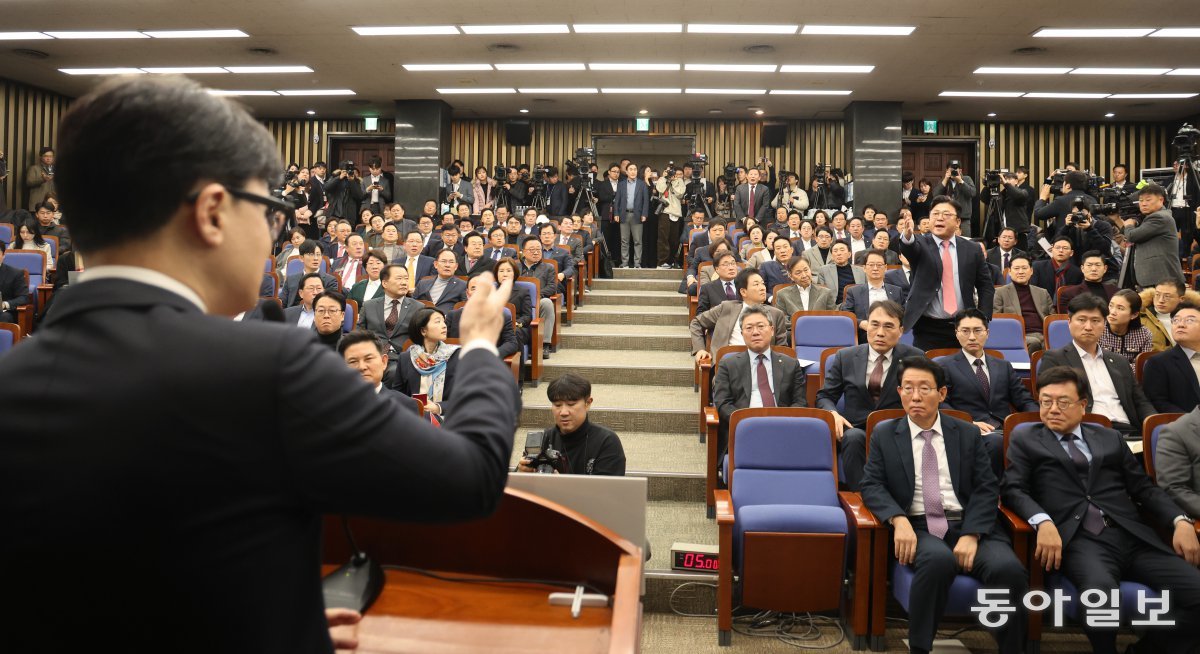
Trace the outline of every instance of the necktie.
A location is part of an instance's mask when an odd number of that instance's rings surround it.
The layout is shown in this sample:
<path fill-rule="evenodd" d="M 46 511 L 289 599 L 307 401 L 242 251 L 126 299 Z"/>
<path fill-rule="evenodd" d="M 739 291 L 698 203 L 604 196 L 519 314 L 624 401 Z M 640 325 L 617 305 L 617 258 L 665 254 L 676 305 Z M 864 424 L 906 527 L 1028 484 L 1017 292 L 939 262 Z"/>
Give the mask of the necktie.
<path fill-rule="evenodd" d="M 943 309 L 948 315 L 952 316 L 956 314 L 958 310 L 956 295 L 954 287 L 953 260 L 950 251 L 950 242 L 947 240 L 942 242 L 942 281 Z"/>
<path fill-rule="evenodd" d="M 416 282 L 416 269 L 415 271 L 416 259 L 413 257 L 409 257 L 406 264 L 409 275 L 409 288 L 411 289 L 415 288 Z"/>
<path fill-rule="evenodd" d="M 467 262 L 467 270 L 469 271 L 474 268 L 475 264 L 477 260 L 473 259 L 468 259 Z"/>
<path fill-rule="evenodd" d="M 757 371 L 757 384 L 763 407 L 775 407 L 776 403 L 770 385 L 765 363 L 766 358 L 765 354 L 759 354 L 757 358 L 758 362 Z"/>
<path fill-rule="evenodd" d="M 1061 268 L 1055 270 L 1055 286 L 1056 290 L 1063 285 L 1068 265 L 1064 264 Z"/>
<path fill-rule="evenodd" d="M 1070 457 L 1082 482 L 1086 488 L 1089 482 L 1090 464 L 1086 457 L 1074 442 L 1077 437 L 1073 433 L 1063 436 Z M 1105 528 L 1102 512 L 1096 506 L 1089 501 L 1081 527 L 1096 536 Z"/>
<path fill-rule="evenodd" d="M 502 255 L 503 254 L 501 250 L 498 249 L 493 251 L 493 260 L 498 261 L 501 259 Z"/>
<path fill-rule="evenodd" d="M 984 390 L 985 399 L 990 400 L 991 393 L 990 388 L 990 384 L 987 376 L 984 371 L 982 358 L 974 361 L 975 372 L 976 376 Z"/>
<path fill-rule="evenodd" d="M 881 355 L 876 359 L 876 364 L 871 373 L 868 380 L 868 391 L 874 403 L 877 405 L 881 394 L 882 383 L 884 375 L 884 366 L 886 362 L 886 356 Z"/>
<path fill-rule="evenodd" d="M 751 185 L 749 188 L 749 194 L 748 215 L 755 216 L 755 212 L 754 195 L 755 186 Z"/>
<path fill-rule="evenodd" d="M 1003 264 L 1002 268 L 1007 270 L 1010 266 L 1010 253 L 1003 253 Z"/>
<path fill-rule="evenodd" d="M 724 282 L 725 290 L 725 295 L 728 300 L 732 300 L 736 299 L 733 287 L 731 282 Z"/>
<path fill-rule="evenodd" d="M 394 330 L 398 322 L 398 310 L 399 300 L 392 300 L 389 313 L 385 320 L 385 329 L 389 337 Z"/>
<path fill-rule="evenodd" d="M 924 440 L 921 469 L 922 481 L 922 494 L 928 533 L 943 539 L 948 530 L 948 524 L 943 505 L 937 455 L 936 451 L 932 445 L 932 438 L 935 433 L 931 430 L 924 430 L 919 434 Z"/>
<path fill-rule="evenodd" d="M 1200 378 L 1200 351 L 1192 355 L 1190 362 L 1196 375 L 1199 380 Z"/>

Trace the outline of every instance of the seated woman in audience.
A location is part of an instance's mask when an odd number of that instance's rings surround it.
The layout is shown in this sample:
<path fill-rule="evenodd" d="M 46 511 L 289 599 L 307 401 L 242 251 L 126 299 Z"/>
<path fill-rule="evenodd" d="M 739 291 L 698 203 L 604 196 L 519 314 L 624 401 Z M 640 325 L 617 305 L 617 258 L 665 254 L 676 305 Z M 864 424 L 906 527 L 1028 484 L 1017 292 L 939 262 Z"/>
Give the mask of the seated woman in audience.
<path fill-rule="evenodd" d="M 436 308 L 424 307 L 415 313 L 410 323 L 409 335 L 412 345 L 400 355 L 394 389 L 411 396 L 422 395 L 426 397 L 425 410 L 430 413 L 445 416 L 449 411 L 453 382 L 457 365 L 460 346 L 445 343 L 447 328 L 444 312 Z"/>
<path fill-rule="evenodd" d="M 763 250 L 757 252 L 746 260 L 746 266 L 757 269 L 761 264 L 771 260 L 773 257 L 773 243 L 779 237 L 775 231 L 767 230 L 763 238 L 762 243 Z"/>
<path fill-rule="evenodd" d="M 713 210 L 714 218 L 718 218 L 727 221 L 732 217 L 731 191 L 723 176 L 718 176 L 716 182 L 716 198 L 713 204 Z"/>
<path fill-rule="evenodd" d="M 515 319 L 517 337 L 522 346 L 529 344 L 531 340 L 530 326 L 534 304 L 527 290 L 514 284 L 510 298 L 510 303 L 514 305 L 516 312 Z M 498 285 L 510 279 L 515 281 L 519 274 L 519 263 L 514 259 L 506 257 L 496 262 L 493 270 L 493 274 Z"/>
<path fill-rule="evenodd" d="M 47 270 L 54 270 L 56 264 L 51 246 L 43 237 L 33 221 L 19 222 L 9 250 L 41 251 L 45 254 L 47 265 Z"/>
<path fill-rule="evenodd" d="M 359 281 L 352 287 L 347 298 L 354 300 L 361 309 L 365 301 L 370 300 L 383 295 L 382 283 L 380 278 L 380 274 L 384 267 L 388 264 L 389 260 L 379 249 L 369 249 L 363 257 L 364 268 L 367 274 L 366 278 Z"/>
<path fill-rule="evenodd" d="M 280 252 L 275 259 L 275 267 L 281 279 L 286 278 L 286 272 L 287 262 L 294 258 L 299 258 L 299 245 L 306 240 L 306 232 L 301 228 L 298 227 L 291 230 L 288 241 L 284 245 Z"/>
<path fill-rule="evenodd" d="M 796 253 L 801 253 L 805 250 L 816 247 L 815 234 L 816 227 L 814 221 L 808 220 L 803 220 L 800 225 L 800 231 L 801 237 L 792 241 L 793 247 Z"/>
<path fill-rule="evenodd" d="M 756 225 L 749 228 L 748 234 L 749 238 L 743 240 L 740 249 L 741 258 L 745 260 L 748 256 L 748 249 L 756 247 L 766 247 L 763 241 L 764 229 L 760 226 Z"/>
<path fill-rule="evenodd" d="M 356 224 L 353 225 L 353 231 L 365 235 L 370 228 L 370 221 L 373 214 L 372 210 L 368 206 L 360 211 L 359 219 Z"/>
<path fill-rule="evenodd" d="M 1135 292 L 1129 289 L 1123 289 L 1116 292 L 1109 302 L 1109 309 L 1104 331 L 1099 340 L 1100 347 L 1122 356 L 1133 366 L 1138 355 L 1143 352 L 1153 351 L 1152 337 L 1148 329 L 1142 325 L 1139 317 L 1142 307 L 1141 297 Z"/>
<path fill-rule="evenodd" d="M 812 221 L 815 229 L 829 224 L 829 218 L 827 213 L 823 210 L 816 210 L 812 217 Z"/>
<path fill-rule="evenodd" d="M 379 215 L 372 215 L 369 220 L 369 226 L 362 232 L 367 248 L 375 248 L 382 244 L 382 232 L 384 227 L 385 221 L 383 217 Z"/>
<path fill-rule="evenodd" d="M 387 222 L 382 229 L 381 238 L 381 243 L 377 249 L 386 257 L 388 261 L 396 261 L 402 259 L 405 255 L 402 244 L 400 242 L 400 231 L 397 225 L 393 222 Z"/>

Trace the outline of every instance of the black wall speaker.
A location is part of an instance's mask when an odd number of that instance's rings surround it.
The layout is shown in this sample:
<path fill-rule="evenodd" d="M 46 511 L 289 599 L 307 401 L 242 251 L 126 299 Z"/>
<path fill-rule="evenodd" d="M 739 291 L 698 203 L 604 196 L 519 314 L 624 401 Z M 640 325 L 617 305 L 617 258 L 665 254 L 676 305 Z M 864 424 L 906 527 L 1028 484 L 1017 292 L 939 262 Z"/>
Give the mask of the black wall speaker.
<path fill-rule="evenodd" d="M 761 147 L 782 147 L 786 144 L 787 130 L 787 123 L 765 123 L 762 128 L 760 142 Z"/>
<path fill-rule="evenodd" d="M 505 122 L 505 131 L 507 144 L 513 146 L 529 146 L 531 142 L 532 131 L 531 126 L 529 121 L 510 121 Z"/>

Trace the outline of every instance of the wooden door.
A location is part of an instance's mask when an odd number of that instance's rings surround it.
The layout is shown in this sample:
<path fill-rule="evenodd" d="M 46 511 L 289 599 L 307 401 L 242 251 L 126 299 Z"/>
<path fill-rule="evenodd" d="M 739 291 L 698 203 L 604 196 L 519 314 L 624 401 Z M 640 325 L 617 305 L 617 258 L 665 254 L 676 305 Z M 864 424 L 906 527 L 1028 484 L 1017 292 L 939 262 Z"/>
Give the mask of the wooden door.
<path fill-rule="evenodd" d="M 963 173 L 975 181 L 977 188 L 980 183 L 980 171 L 976 169 L 974 144 L 955 142 L 944 143 L 928 142 L 905 142 L 902 146 L 902 171 L 913 173 L 915 182 L 925 179 L 932 185 L 936 185 L 943 177 L 950 161 L 959 160 Z M 962 225 L 964 233 L 968 235 L 977 233 L 978 225 L 978 203 L 970 222 Z"/>
<path fill-rule="evenodd" d="M 354 161 L 360 170 L 365 172 L 367 168 L 367 162 L 373 157 L 377 156 L 381 159 L 384 172 L 394 172 L 394 138 L 382 138 L 380 139 L 339 139 L 334 141 L 333 148 L 335 155 L 334 159 L 330 163 L 331 168 L 335 167 L 338 162 L 349 160 Z"/>

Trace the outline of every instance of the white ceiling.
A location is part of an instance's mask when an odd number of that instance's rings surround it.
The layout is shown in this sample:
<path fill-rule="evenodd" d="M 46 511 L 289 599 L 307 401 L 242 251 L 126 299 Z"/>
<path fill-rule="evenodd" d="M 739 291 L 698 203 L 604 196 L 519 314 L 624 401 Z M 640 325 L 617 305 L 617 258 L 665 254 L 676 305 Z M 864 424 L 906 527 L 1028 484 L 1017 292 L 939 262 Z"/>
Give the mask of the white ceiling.
<path fill-rule="evenodd" d="M 195 75 L 204 85 L 226 89 L 353 89 L 355 97 L 242 97 L 262 117 L 302 117 L 312 108 L 321 119 L 392 114 L 391 100 L 444 98 L 460 117 L 515 116 L 526 107 L 530 117 L 632 117 L 645 108 L 651 117 L 756 117 L 746 106 L 763 108 L 763 118 L 837 118 L 850 101 L 903 101 L 905 119 L 980 120 L 993 111 L 999 120 L 1104 121 L 1108 111 L 1119 121 L 1179 120 L 1200 113 L 1200 99 L 1069 100 L 1021 98 L 940 98 L 941 91 L 1097 92 L 1102 93 L 1200 93 L 1200 76 L 1068 75 L 1028 76 L 973 74 L 981 66 L 1185 68 L 1200 66 L 1200 38 L 1079 39 L 1031 37 L 1041 27 L 1200 27 L 1200 3 L 1195 0 L 1073 3 L 1011 1 L 1002 3 L 881 0 L 717 2 L 612 0 L 603 3 L 512 1 L 505 3 L 464 0 L 445 4 L 404 0 L 389 2 L 292 0 L 288 1 L 0 0 L 1 31 L 240 29 L 251 37 L 223 39 L 45 40 L 0 41 L 0 76 L 78 97 L 102 78 L 65 75 L 59 68 L 308 65 L 314 73 L 246 75 Z M 807 35 L 619 34 L 358 36 L 351 26 L 624 23 L 650 22 L 857 25 L 914 25 L 911 36 L 813 36 Z M 650 62 L 716 64 L 839 64 L 875 66 L 869 74 L 829 74 L 697 72 L 519 72 L 515 71 L 407 72 L 402 64 Z M 710 95 L 438 95 L 437 87 L 632 87 L 851 90 L 850 96 Z M 50 57 L 38 61 L 13 52 L 22 47 L 46 52 Z M 773 51 L 756 55 L 743 50 L 750 45 L 771 45 Z M 1017 55 L 1013 49 L 1043 47 L 1041 55 Z M 495 44 L 514 44 L 516 51 L 489 50 Z M 276 55 L 251 54 L 250 48 L 270 48 Z"/>

